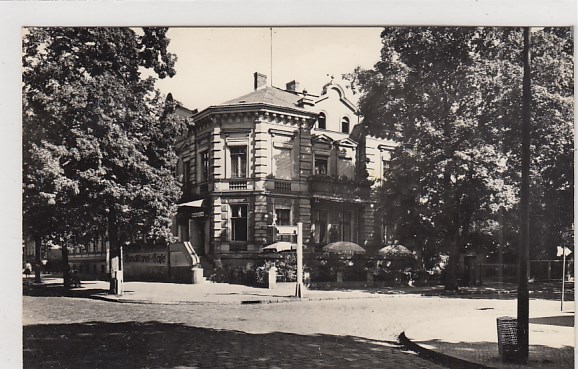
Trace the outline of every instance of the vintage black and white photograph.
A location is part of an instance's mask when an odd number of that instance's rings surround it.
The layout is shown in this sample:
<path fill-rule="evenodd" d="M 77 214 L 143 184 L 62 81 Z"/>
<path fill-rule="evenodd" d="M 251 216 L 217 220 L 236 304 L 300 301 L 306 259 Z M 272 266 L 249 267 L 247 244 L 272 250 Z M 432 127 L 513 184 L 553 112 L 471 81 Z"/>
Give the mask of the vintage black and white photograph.
<path fill-rule="evenodd" d="M 22 358 L 24 368 L 544 368 L 573 369 L 575 345 L 574 316 L 574 28 L 567 26 L 445 26 L 441 25 L 181 27 L 171 26 L 26 26 L 21 29 Z"/>

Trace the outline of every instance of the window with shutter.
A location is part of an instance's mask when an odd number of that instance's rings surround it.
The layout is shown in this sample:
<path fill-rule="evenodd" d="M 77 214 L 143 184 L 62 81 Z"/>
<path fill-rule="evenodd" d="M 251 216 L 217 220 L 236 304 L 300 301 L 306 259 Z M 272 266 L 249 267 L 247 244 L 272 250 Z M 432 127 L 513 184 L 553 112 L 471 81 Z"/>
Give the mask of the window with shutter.
<path fill-rule="evenodd" d="M 281 148 L 274 148 L 274 174 L 275 178 L 279 179 L 283 179 L 290 180 L 292 177 L 292 170 L 293 162 L 291 153 L 291 149 Z"/>
<path fill-rule="evenodd" d="M 231 178 L 247 178 L 247 146 L 235 146 L 230 148 L 231 168 Z"/>

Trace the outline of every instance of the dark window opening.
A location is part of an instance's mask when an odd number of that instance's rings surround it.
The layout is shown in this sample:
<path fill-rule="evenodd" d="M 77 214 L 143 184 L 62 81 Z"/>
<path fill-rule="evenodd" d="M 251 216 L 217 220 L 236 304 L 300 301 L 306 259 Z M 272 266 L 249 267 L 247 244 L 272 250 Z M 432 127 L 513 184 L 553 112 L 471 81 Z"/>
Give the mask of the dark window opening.
<path fill-rule="evenodd" d="M 321 129 L 326 129 L 326 116 L 324 113 L 320 113 L 318 116 L 318 122 L 317 127 Z"/>
<path fill-rule="evenodd" d="M 201 179 L 200 177 L 201 182 L 207 182 L 209 179 L 209 155 L 208 151 L 205 151 L 200 154 L 201 164 Z"/>
<path fill-rule="evenodd" d="M 276 209 L 276 224 L 279 225 L 291 225 L 290 213 L 290 209 Z"/>
<path fill-rule="evenodd" d="M 313 223 L 314 227 L 313 232 L 314 242 L 319 243 L 323 243 L 327 242 L 326 236 L 327 230 L 327 211 L 315 210 L 313 213 Z"/>
<path fill-rule="evenodd" d="M 190 178 L 191 168 L 190 161 L 185 161 L 183 164 L 183 187 L 185 191 L 188 190 L 188 189 L 190 185 Z"/>
<path fill-rule="evenodd" d="M 347 117 L 343 117 L 341 124 L 341 132 L 344 133 L 349 133 L 350 131 L 350 123 L 348 118 Z"/>
<path fill-rule="evenodd" d="M 352 239 L 352 226 L 351 221 L 352 219 L 351 212 L 340 212 L 340 217 L 342 241 L 347 241 L 351 242 L 355 240 Z"/>
<path fill-rule="evenodd" d="M 328 158 L 326 157 L 316 157 L 315 160 L 315 174 L 322 175 L 327 175 L 328 173 Z"/>
<path fill-rule="evenodd" d="M 247 224 L 248 226 L 247 217 L 247 204 L 241 205 L 231 205 L 231 222 L 232 228 L 231 241 L 247 241 Z"/>

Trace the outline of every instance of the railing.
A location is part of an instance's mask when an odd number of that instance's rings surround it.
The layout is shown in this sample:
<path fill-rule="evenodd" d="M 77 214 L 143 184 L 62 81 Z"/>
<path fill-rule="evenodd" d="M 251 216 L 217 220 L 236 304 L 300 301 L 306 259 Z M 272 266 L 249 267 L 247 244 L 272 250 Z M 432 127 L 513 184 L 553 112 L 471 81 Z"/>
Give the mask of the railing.
<path fill-rule="evenodd" d="M 291 181 L 287 180 L 281 180 L 275 179 L 274 184 L 274 189 L 278 191 L 290 192 L 291 190 Z"/>
<path fill-rule="evenodd" d="M 560 280 L 562 277 L 562 260 L 529 260 L 529 273 L 532 279 L 537 280 Z M 493 281 L 498 281 L 500 280 L 514 282 L 518 281 L 518 264 L 491 264 L 485 263 L 481 265 L 482 273 L 482 280 Z M 573 270 L 571 266 L 571 261 L 567 260 L 566 269 L 567 273 L 573 274 Z"/>
<path fill-rule="evenodd" d="M 234 190 L 243 189 L 247 189 L 247 180 L 230 180 L 229 183 L 229 189 Z"/>
<path fill-rule="evenodd" d="M 312 176 L 310 179 L 309 189 L 312 194 L 325 194 L 342 197 L 359 198 L 369 198 L 371 190 L 370 184 L 358 183 L 349 180 L 345 181 L 328 176 Z"/>

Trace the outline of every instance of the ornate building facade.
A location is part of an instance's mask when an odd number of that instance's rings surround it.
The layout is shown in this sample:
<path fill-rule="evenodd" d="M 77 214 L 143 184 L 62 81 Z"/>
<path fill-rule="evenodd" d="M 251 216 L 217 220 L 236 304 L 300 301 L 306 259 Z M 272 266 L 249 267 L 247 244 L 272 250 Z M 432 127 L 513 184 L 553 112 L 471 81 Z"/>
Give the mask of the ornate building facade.
<path fill-rule="evenodd" d="M 285 89 L 266 86 L 266 76 L 255 72 L 253 91 L 240 97 L 195 113 L 183 108 L 178 111 L 190 121 L 191 128 L 186 136 L 180 139 L 176 149 L 179 157 L 176 174 L 182 179 L 184 192 L 172 230 L 180 241 L 190 241 L 198 254 L 208 259 L 239 260 L 249 259 L 264 247 L 276 240 L 272 225 L 292 225 L 302 221 L 306 250 L 313 251 L 330 242 L 339 241 L 351 241 L 367 248 L 379 245 L 383 236 L 380 223 L 374 212 L 372 189 L 382 177 L 394 145 L 391 141 L 366 136 L 363 132 L 355 105 L 348 100 L 344 88 L 332 82 L 324 86 L 320 95 L 313 95 L 299 89 L 298 83 L 293 81 L 287 84 Z"/>

